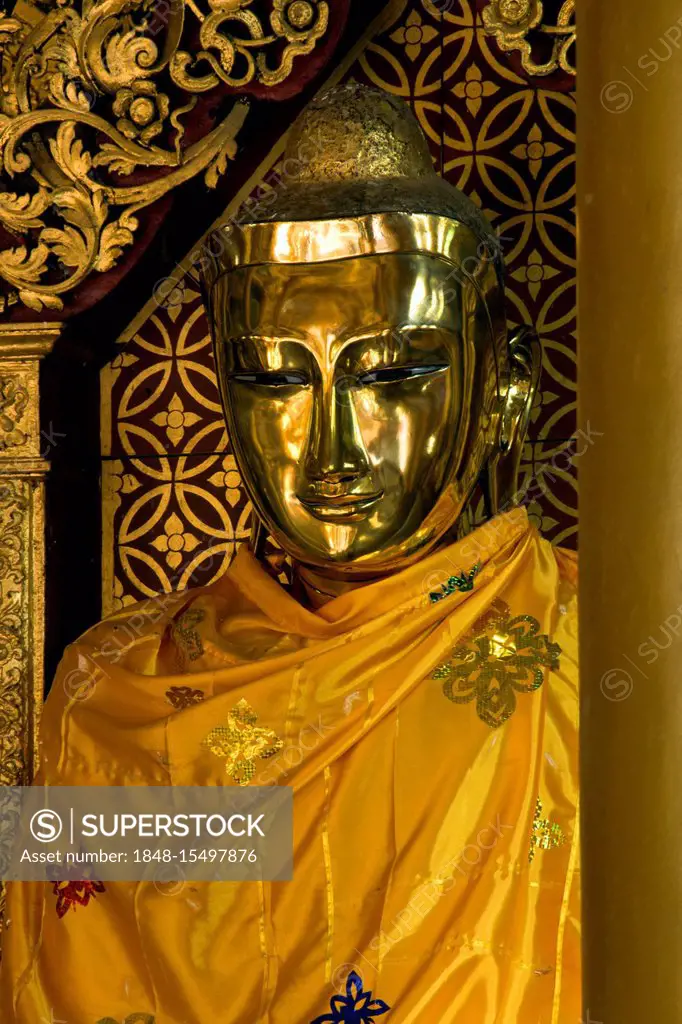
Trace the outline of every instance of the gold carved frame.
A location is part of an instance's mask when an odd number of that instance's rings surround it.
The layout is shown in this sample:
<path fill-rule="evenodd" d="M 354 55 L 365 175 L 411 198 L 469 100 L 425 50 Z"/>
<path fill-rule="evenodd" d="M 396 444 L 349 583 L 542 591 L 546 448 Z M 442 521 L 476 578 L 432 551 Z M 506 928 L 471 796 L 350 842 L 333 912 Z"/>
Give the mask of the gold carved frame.
<path fill-rule="evenodd" d="M 0 250 L 0 276 L 6 284 L 0 312 L 19 302 L 35 310 L 63 308 L 63 296 L 84 282 L 90 274 L 110 271 L 134 242 L 139 212 L 182 183 L 202 173 L 208 187 L 214 187 L 236 151 L 236 136 L 249 112 L 248 100 L 235 95 L 226 116 L 199 140 L 186 145 L 186 128 L 202 96 L 222 87 L 274 86 L 289 78 L 297 61 L 311 53 L 328 32 L 329 12 L 327 0 L 243 0 L 230 6 L 219 0 L 61 0 L 46 12 L 30 0 L 18 0 L 11 16 L 0 14 L 0 169 L 16 190 L 0 191 L 0 225 L 17 237 L 19 244 Z M 190 38 L 198 25 L 201 50 L 189 52 Z"/>
<path fill-rule="evenodd" d="M 500 48 L 506 52 L 516 51 L 520 54 L 522 66 L 525 72 L 533 76 L 546 76 L 559 70 L 575 76 L 576 70 L 573 51 L 576 41 L 576 0 L 563 0 L 555 20 L 548 20 L 545 15 L 543 0 L 491 0 L 482 10 L 482 20 L 487 31 L 494 36 Z M 528 37 L 534 32 L 545 37 L 551 44 L 551 52 L 547 60 L 538 62 L 534 59 L 532 43 Z"/>

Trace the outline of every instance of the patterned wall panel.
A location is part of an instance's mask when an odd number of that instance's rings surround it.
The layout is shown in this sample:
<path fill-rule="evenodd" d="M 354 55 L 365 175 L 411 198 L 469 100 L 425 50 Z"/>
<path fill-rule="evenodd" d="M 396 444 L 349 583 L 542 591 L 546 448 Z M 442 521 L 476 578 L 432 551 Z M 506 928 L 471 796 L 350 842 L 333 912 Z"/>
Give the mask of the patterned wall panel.
<path fill-rule="evenodd" d="M 576 422 L 574 99 L 570 75 L 559 81 L 529 76 L 512 54 L 502 52 L 484 28 L 474 0 L 410 0 L 392 26 L 371 41 L 346 77 L 378 86 L 407 100 L 412 106 L 426 134 L 437 169 L 482 207 L 496 229 L 508 269 L 507 295 L 510 324 L 534 323 L 544 345 L 542 390 L 535 405 L 521 475 L 530 514 L 547 538 L 573 548 L 577 541 L 576 468 L 591 440 Z M 222 423 L 205 316 L 202 311 L 195 272 L 191 269 L 102 375 L 104 612 L 160 591 L 208 583 L 225 570 L 238 545 L 248 536 L 250 511 Z M 278 178 L 276 165 L 262 183 L 254 183 L 254 201 Z M 474 522 L 482 513 L 481 500 L 474 500 L 471 517 Z"/>

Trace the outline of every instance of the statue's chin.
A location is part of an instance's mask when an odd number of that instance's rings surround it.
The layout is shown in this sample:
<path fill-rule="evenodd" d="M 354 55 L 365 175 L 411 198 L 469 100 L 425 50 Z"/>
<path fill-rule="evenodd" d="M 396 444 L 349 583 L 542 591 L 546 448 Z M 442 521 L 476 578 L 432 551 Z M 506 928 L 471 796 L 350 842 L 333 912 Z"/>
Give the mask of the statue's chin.
<path fill-rule="evenodd" d="M 262 503 L 259 512 L 265 529 L 295 563 L 332 578 L 362 580 L 397 572 L 428 556 L 449 533 L 460 515 L 466 499 L 456 482 L 435 493 L 422 489 L 420 494 L 405 495 L 400 501 L 385 493 L 374 500 L 368 495 L 366 504 L 326 501 L 313 508 L 310 501 L 298 501 L 289 506 L 266 509 Z"/>
<path fill-rule="evenodd" d="M 432 525 L 423 524 L 420 528 L 409 532 L 397 527 L 378 536 L 375 531 L 364 531 L 359 523 L 326 523 L 318 523 L 320 529 L 305 536 L 283 533 L 281 529 L 272 532 L 281 548 L 297 563 L 329 578 L 366 580 L 399 571 L 426 556 L 436 547 L 444 531 L 436 531 Z"/>

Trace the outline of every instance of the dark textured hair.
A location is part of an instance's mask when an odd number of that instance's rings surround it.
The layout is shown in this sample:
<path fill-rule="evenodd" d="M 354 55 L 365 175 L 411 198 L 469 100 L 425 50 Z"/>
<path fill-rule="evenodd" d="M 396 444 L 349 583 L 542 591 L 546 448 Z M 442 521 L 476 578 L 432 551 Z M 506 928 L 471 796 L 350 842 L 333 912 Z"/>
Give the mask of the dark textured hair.
<path fill-rule="evenodd" d="M 312 102 L 291 129 L 283 161 L 283 174 L 278 184 L 266 201 L 243 205 L 235 218 L 238 224 L 325 220 L 393 212 L 432 214 L 446 217 L 468 227 L 482 246 L 488 259 L 494 264 L 501 283 L 504 271 L 499 241 L 488 221 L 473 201 L 438 175 L 434 168 L 425 137 L 409 106 L 402 100 L 382 91 L 351 82 L 331 89 Z"/>

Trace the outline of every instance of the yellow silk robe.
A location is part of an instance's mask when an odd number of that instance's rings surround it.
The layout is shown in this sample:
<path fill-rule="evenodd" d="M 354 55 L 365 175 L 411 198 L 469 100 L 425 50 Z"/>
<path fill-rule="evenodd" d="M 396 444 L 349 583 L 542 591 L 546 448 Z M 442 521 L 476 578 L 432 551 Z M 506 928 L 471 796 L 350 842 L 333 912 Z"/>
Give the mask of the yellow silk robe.
<path fill-rule="evenodd" d="M 209 586 L 129 608 L 99 624 L 67 650 L 45 708 L 39 783 L 77 785 L 289 785 L 294 789 L 295 868 L 292 882 L 154 883 L 18 883 L 8 886 L 8 926 L 0 975 L 0 1018 L 4 1023 L 133 1024 L 375 1024 L 579 1024 L 580 1008 L 575 559 L 541 539 L 522 511 L 514 510 L 395 576 L 346 593 L 315 611 L 301 605 L 243 547 L 225 577 Z M 204 741 L 216 726 L 228 724 L 233 740 L 214 751 Z"/>

